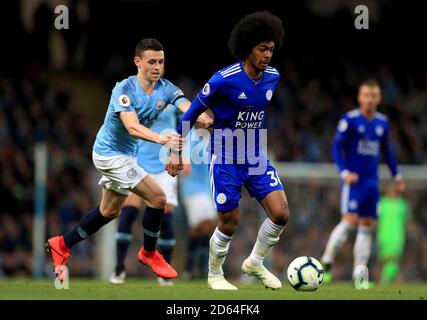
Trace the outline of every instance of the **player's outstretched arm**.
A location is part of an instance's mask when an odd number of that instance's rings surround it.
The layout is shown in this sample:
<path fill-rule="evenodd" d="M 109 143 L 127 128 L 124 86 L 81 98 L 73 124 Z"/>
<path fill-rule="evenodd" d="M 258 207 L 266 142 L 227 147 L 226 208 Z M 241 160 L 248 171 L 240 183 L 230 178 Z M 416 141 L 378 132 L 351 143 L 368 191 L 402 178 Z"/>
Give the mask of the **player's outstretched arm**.
<path fill-rule="evenodd" d="M 195 128 L 198 129 L 211 129 L 213 125 L 214 120 L 214 116 L 212 111 L 208 108 L 198 117 L 195 124 Z"/>
<path fill-rule="evenodd" d="M 335 138 L 332 148 L 332 156 L 339 169 L 340 175 L 343 181 L 347 184 L 353 184 L 357 182 L 359 177 L 357 173 L 349 171 L 346 165 L 346 163 L 343 155 L 344 143 L 344 138 L 342 133 L 338 133 L 336 137 Z"/>
<path fill-rule="evenodd" d="M 211 127 L 213 123 L 213 114 L 211 110 L 210 109 L 206 109 L 206 111 L 205 111 L 199 115 L 195 123 L 195 127 L 198 129 L 200 128 L 207 129 Z M 178 107 L 184 114 L 188 111 L 191 105 L 191 102 L 187 101 L 186 101 L 179 103 Z"/>
<path fill-rule="evenodd" d="M 178 176 L 179 171 L 183 170 L 183 165 L 182 156 L 180 153 L 172 151 L 168 158 L 166 162 L 165 169 L 168 173 L 170 175 L 174 178 L 177 174 Z"/>
<path fill-rule="evenodd" d="M 129 134 L 134 137 L 164 145 L 172 149 L 181 151 L 184 139 L 180 135 L 176 133 L 170 133 L 163 135 L 156 132 L 140 124 L 136 114 L 133 110 L 128 112 L 121 112 L 120 117 Z"/>
<path fill-rule="evenodd" d="M 196 122 L 196 121 L 201 114 L 207 110 L 207 107 L 201 103 L 199 99 L 195 98 L 191 104 L 191 105 L 187 111 L 188 112 L 185 112 L 183 117 L 177 129 L 178 134 L 184 136 L 189 133 L 189 132 Z"/>
<path fill-rule="evenodd" d="M 384 159 L 390 170 L 391 174 L 395 181 L 394 184 L 395 191 L 399 194 L 403 193 L 405 188 L 405 184 L 403 179 L 401 175 L 398 171 L 398 168 L 396 159 L 392 151 L 391 146 L 389 142 L 389 137 L 388 130 L 385 131 L 383 140 L 381 142 L 381 148 Z"/>

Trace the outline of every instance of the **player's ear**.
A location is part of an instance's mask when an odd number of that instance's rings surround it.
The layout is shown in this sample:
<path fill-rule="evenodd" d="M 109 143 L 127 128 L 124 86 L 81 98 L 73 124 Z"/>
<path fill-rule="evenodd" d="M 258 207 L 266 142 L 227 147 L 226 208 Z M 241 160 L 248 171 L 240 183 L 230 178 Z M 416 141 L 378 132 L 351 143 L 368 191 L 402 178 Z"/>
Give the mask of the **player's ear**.
<path fill-rule="evenodd" d="M 139 58 L 141 57 L 136 56 L 134 58 L 134 62 L 138 69 L 142 68 L 140 66 L 141 59 Z"/>
<path fill-rule="evenodd" d="M 382 93 L 381 90 L 378 96 L 378 104 L 381 104 L 382 100 Z"/>

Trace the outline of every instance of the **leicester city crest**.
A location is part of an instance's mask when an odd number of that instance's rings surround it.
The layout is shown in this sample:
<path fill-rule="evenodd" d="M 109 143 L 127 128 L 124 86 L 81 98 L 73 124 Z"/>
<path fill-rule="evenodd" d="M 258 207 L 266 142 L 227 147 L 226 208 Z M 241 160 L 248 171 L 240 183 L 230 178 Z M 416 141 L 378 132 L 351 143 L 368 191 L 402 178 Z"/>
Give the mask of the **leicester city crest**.
<path fill-rule="evenodd" d="M 377 136 L 381 137 L 383 135 L 384 131 L 383 127 L 381 126 L 376 126 L 375 131 L 377 135 Z"/>

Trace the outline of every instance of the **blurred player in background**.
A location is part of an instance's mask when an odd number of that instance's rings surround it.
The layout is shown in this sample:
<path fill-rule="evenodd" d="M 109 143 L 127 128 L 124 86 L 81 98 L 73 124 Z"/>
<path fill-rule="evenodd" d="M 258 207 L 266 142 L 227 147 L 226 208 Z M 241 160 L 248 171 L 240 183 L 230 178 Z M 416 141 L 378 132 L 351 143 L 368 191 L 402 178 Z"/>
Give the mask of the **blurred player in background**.
<path fill-rule="evenodd" d="M 186 213 L 189 227 L 189 233 L 187 245 L 187 255 L 184 275 L 188 278 L 193 278 L 195 265 L 199 267 L 199 275 L 204 278 L 207 276 L 207 272 L 209 252 L 209 240 L 215 228 L 216 212 L 211 193 L 209 177 L 209 169 L 206 163 L 194 161 L 195 159 L 186 153 L 197 150 L 206 151 L 208 143 L 203 146 L 204 141 L 209 142 L 209 139 L 193 141 L 193 139 L 187 139 L 186 143 L 183 149 L 184 157 L 191 159 L 184 164 L 183 173 L 180 177 L 179 187 Z M 193 135 L 195 131 L 193 129 L 188 136 Z M 201 144 L 204 148 L 199 148 Z M 203 155 L 199 154 L 200 158 Z"/>
<path fill-rule="evenodd" d="M 284 29 L 280 18 L 266 11 L 253 13 L 246 16 L 235 25 L 231 33 L 228 44 L 231 52 L 239 61 L 215 73 L 198 94 L 177 130 L 180 134 L 184 125 L 193 125 L 198 116 L 210 108 L 214 116 L 213 133 L 211 137 L 211 149 L 210 176 L 211 188 L 218 214 L 218 225 L 210 240 L 208 287 L 217 290 L 238 290 L 225 279 L 222 267 L 228 252 L 231 239 L 237 227 L 239 215 L 239 201 L 241 197 L 241 189 L 244 185 L 251 196 L 256 198 L 263 207 L 268 216 L 261 226 L 255 245 L 250 255 L 242 264 L 242 272 L 258 277 L 266 287 L 278 290 L 281 286 L 281 281 L 263 266 L 263 260 L 272 247 L 277 243 L 288 219 L 288 204 L 284 190 L 276 172 L 267 159 L 263 137 L 266 133 L 264 128 L 266 111 L 280 78 L 279 72 L 269 65 L 273 52 L 281 47 L 284 34 Z M 176 175 L 182 168 L 179 155 L 173 152 L 166 170 L 172 175 Z"/>
<path fill-rule="evenodd" d="M 137 147 L 138 139 L 148 140 L 178 150 L 182 148 L 183 139 L 177 133 L 159 134 L 149 128 L 168 104 L 173 104 L 183 112 L 187 110 L 190 103 L 184 96 L 181 90 L 167 80 L 162 78 L 165 59 L 162 43 L 154 39 L 143 39 L 136 45 L 134 62 L 138 70 L 137 75 L 128 78 L 118 83 L 113 90 L 104 122 L 97 134 L 93 149 L 93 161 L 95 166 L 103 175 L 99 183 L 102 187 L 102 197 L 100 205 L 85 214 L 77 226 L 60 236 L 49 238 L 46 244 L 46 248 L 52 257 L 56 275 L 59 280 L 63 280 L 67 269 L 63 267 L 67 264 L 72 246 L 98 231 L 101 227 L 119 216 L 123 205 L 131 191 L 140 197 L 146 205 L 143 221 L 144 235 L 144 244 L 138 252 L 138 261 L 150 267 L 154 273 L 163 278 L 175 278 L 178 274 L 164 259 L 162 255 L 156 250 L 157 239 L 159 235 L 160 225 L 166 203 L 166 195 L 159 185 L 153 180 L 137 162 Z"/>
<path fill-rule="evenodd" d="M 330 236 L 323 256 L 321 260 L 325 269 L 325 282 L 331 282 L 331 275 L 330 270 L 336 255 L 347 239 L 350 233 L 357 227 L 357 234 L 354 246 L 353 279 L 358 280 L 366 279 L 366 271 L 371 252 L 373 236 L 377 215 L 377 209 L 379 198 L 379 181 L 378 172 L 381 153 L 382 153 L 394 179 L 394 186 L 396 194 L 401 194 L 404 189 L 404 182 L 398 171 L 397 165 L 389 141 L 389 123 L 387 117 L 376 110 L 381 101 L 381 92 L 379 84 L 374 80 L 369 79 L 362 82 L 359 87 L 358 98 L 359 108 L 346 113 L 339 121 L 332 150 L 333 157 L 338 167 L 342 181 L 341 186 L 341 211 L 342 217 L 340 222 L 333 230 Z"/>
<path fill-rule="evenodd" d="M 385 195 L 381 197 L 379 204 L 379 211 L 377 233 L 377 239 L 379 255 L 380 260 L 383 264 L 381 278 L 381 282 L 387 284 L 394 283 L 398 275 L 399 267 L 399 261 L 403 252 L 405 240 L 405 225 L 409 215 L 409 206 L 407 201 L 403 198 L 401 194 L 396 192 L 396 189 L 393 185 L 389 186 Z"/>
<path fill-rule="evenodd" d="M 177 177 L 171 177 L 164 169 L 164 162 L 160 157 L 162 145 L 147 141 L 138 140 L 138 165 L 144 168 L 149 175 L 162 189 L 166 196 L 166 204 L 160 228 L 160 235 L 158 241 L 159 252 L 161 253 L 167 263 L 171 264 L 173 250 L 175 243 L 175 238 L 173 224 L 173 210 L 178 205 L 177 188 Z M 130 193 L 120 213 L 118 230 L 116 234 L 116 255 L 117 259 L 115 271 L 110 278 L 110 282 L 114 284 L 121 284 L 125 282 L 126 273 L 125 270 L 125 260 L 127 252 L 132 240 L 132 226 L 138 214 L 142 204 L 142 199 L 138 196 Z M 173 105 L 168 105 L 151 127 L 151 130 L 159 133 L 176 132 L 178 117 L 183 113 Z M 158 277 L 158 283 L 161 285 L 173 285 L 172 280 Z"/>

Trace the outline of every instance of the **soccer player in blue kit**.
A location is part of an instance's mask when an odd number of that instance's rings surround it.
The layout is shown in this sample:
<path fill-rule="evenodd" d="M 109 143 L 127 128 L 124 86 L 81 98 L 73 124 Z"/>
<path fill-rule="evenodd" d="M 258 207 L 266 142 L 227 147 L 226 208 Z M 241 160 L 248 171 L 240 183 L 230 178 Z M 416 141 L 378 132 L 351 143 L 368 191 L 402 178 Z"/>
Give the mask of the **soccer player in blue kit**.
<path fill-rule="evenodd" d="M 103 175 L 99 183 L 102 187 L 102 197 L 100 205 L 90 211 L 83 216 L 78 225 L 60 236 L 56 236 L 48 239 L 46 246 L 52 257 L 57 278 L 62 281 L 66 275 L 67 270 L 65 266 L 69 259 L 71 247 L 98 231 L 101 227 L 119 216 L 123 205 L 130 192 L 137 194 L 146 204 L 143 223 L 144 231 L 144 244 L 138 252 L 138 261 L 150 267 L 154 273 L 163 278 L 175 278 L 178 274 L 164 259 L 156 249 L 157 240 L 166 202 L 165 194 L 158 184 L 153 180 L 137 162 L 137 147 L 138 139 L 148 140 L 178 150 L 182 148 L 183 139 L 176 133 L 159 134 L 149 128 L 168 104 L 173 104 L 184 112 L 188 110 L 190 103 L 184 96 L 181 90 L 163 77 L 165 57 L 162 44 L 155 39 L 143 39 L 136 45 L 134 62 L 138 70 L 137 74 L 117 83 L 113 90 L 109 104 L 103 124 L 98 132 L 93 148 L 93 162 L 98 171 Z"/>
<path fill-rule="evenodd" d="M 332 149 L 332 154 L 341 175 L 341 220 L 331 233 L 323 256 L 321 261 L 325 269 L 325 282 L 331 282 L 330 270 L 337 252 L 343 245 L 352 231 L 357 227 L 357 233 L 354 246 L 353 279 L 360 281 L 368 279 L 366 272 L 371 252 L 371 248 L 374 230 L 377 217 L 377 209 L 379 198 L 379 182 L 378 171 L 380 159 L 382 153 L 394 179 L 394 187 L 397 193 L 401 194 L 404 190 L 404 181 L 398 171 L 397 165 L 389 143 L 389 123 L 387 117 L 376 110 L 381 101 L 381 91 L 378 82 L 371 78 L 362 82 L 359 87 L 358 98 L 359 108 L 346 113 L 339 121 Z"/>
<path fill-rule="evenodd" d="M 263 149 L 265 145 L 263 138 L 266 111 L 280 78 L 279 72 L 269 65 L 273 52 L 281 47 L 284 34 L 284 30 L 281 19 L 265 11 L 250 14 L 241 19 L 233 28 L 228 43 L 230 51 L 239 61 L 215 73 L 198 94 L 182 121 L 177 131 L 185 136 L 184 128 L 189 124 L 190 129 L 200 114 L 209 108 L 213 113 L 214 123 L 211 138 L 211 152 L 210 171 L 211 189 L 218 214 L 218 224 L 210 240 L 208 287 L 215 290 L 238 290 L 235 286 L 228 282 L 224 277 L 222 266 L 228 253 L 230 242 L 238 224 L 241 189 L 244 185 L 251 195 L 256 198 L 263 207 L 268 216 L 260 228 L 255 245 L 250 255 L 242 264 L 242 271 L 250 275 L 258 277 L 267 288 L 281 289 L 281 281 L 263 266 L 263 260 L 272 247 L 276 244 L 288 220 L 288 204 L 284 190 L 276 171 L 269 162 Z M 166 168 L 171 175 L 176 175 L 183 167 L 178 153 L 172 152 Z"/>

